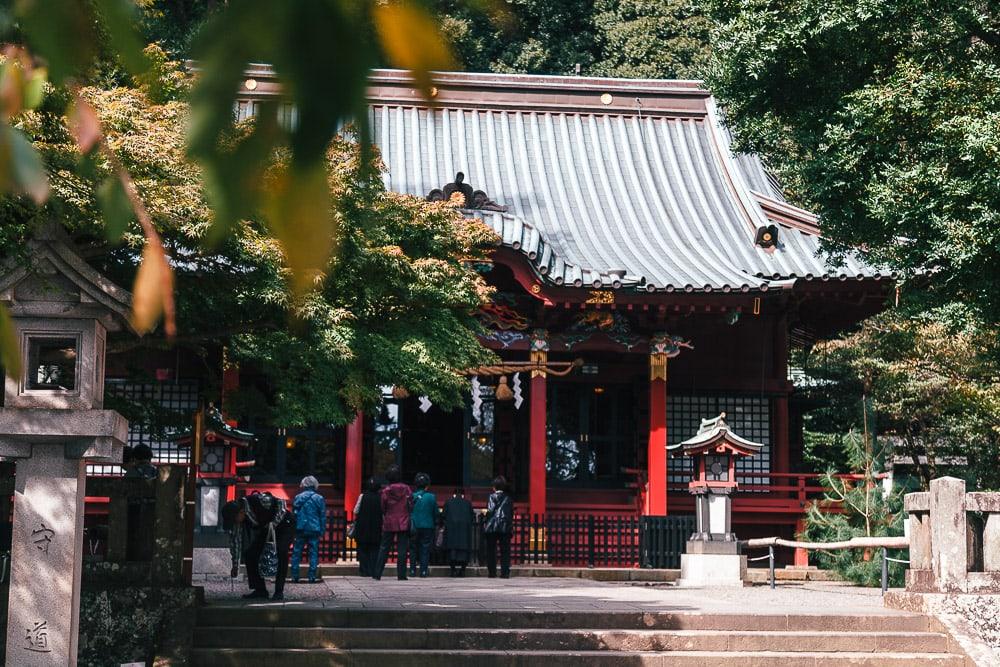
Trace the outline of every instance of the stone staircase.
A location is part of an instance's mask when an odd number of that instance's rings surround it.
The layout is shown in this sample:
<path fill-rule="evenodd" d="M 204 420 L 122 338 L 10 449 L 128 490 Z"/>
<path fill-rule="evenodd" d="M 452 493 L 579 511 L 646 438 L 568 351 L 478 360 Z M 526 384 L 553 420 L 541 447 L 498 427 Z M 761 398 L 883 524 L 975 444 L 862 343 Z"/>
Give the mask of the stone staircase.
<path fill-rule="evenodd" d="M 970 665 L 935 620 L 916 614 L 823 615 L 613 612 L 551 612 L 467 610 L 382 610 L 265 605 L 240 607 L 211 606 L 200 609 L 192 661 L 196 667 L 239 666 L 417 665 L 460 665 L 495 666 L 533 665 L 582 667 L 609 664 L 690 666 L 817 667 L 859 666 L 964 667 Z"/>

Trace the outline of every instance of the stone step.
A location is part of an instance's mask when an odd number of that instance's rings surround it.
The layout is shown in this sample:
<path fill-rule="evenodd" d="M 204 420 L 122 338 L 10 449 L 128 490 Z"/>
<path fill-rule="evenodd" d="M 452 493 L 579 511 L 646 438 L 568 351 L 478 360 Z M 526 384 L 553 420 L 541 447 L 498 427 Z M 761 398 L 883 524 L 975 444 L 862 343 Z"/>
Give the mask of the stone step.
<path fill-rule="evenodd" d="M 472 610 L 435 610 L 423 609 L 401 610 L 353 609 L 267 604 L 256 606 L 233 606 L 213 605 L 200 608 L 198 612 L 198 627 L 217 628 L 224 633 L 228 627 L 281 628 L 419 628 L 591 629 L 772 631 L 937 632 L 940 628 L 926 616 L 906 613 L 826 614 L 793 614 L 601 611 L 579 612 Z"/>
<path fill-rule="evenodd" d="M 479 667 L 561 667 L 594 667 L 607 665 L 611 659 L 617 664 L 644 665 L 670 667 L 748 667 L 880 667 L 964 667 L 965 657 L 944 653 L 902 653 L 888 654 L 849 652 L 711 652 L 705 651 L 647 652 L 615 652 L 613 659 L 607 652 L 595 651 L 562 652 L 526 651 L 426 651 L 386 650 L 296 649 L 201 649 L 193 650 L 192 661 L 194 667 L 283 667 L 290 664 L 299 667 L 327 667 L 333 665 L 370 666 L 377 667 L 412 665 L 416 667 L 449 667 L 465 665 Z"/>
<path fill-rule="evenodd" d="M 222 632 L 217 628 L 197 628 L 194 645 L 199 648 L 224 648 L 373 649 L 452 651 L 472 650 L 491 651 L 527 650 L 534 651 L 757 651 L 812 652 L 846 651 L 860 653 L 892 652 L 947 653 L 949 640 L 944 634 L 924 632 L 739 632 L 707 630 L 573 630 L 501 629 L 299 628 L 234 628 Z"/>

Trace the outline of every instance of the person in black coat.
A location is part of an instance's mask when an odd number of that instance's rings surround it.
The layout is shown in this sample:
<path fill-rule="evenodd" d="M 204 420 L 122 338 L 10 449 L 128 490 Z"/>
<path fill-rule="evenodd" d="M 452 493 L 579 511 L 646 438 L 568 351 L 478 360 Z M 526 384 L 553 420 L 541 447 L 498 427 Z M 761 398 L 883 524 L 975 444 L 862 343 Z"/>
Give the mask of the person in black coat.
<path fill-rule="evenodd" d="M 513 503 L 506 491 L 507 483 L 504 477 L 498 476 L 493 482 L 494 491 L 489 498 L 484 529 L 485 534 L 487 565 L 490 579 L 497 577 L 496 569 L 497 547 L 500 551 L 500 578 L 510 578 L 510 548 L 513 529 Z"/>
<path fill-rule="evenodd" d="M 473 536 L 475 517 L 471 503 L 464 496 L 464 490 L 459 488 L 454 491 L 453 496 L 445 503 L 443 511 L 443 519 L 445 531 L 443 547 L 447 550 L 451 576 L 464 576 L 466 568 L 473 550 Z"/>
<path fill-rule="evenodd" d="M 357 553 L 360 576 L 369 577 L 374 576 L 377 563 L 382 530 L 382 515 L 380 491 L 380 485 L 374 477 L 367 480 L 363 493 L 359 497 L 354 510 L 355 531 L 354 535 L 357 545 Z"/>
<path fill-rule="evenodd" d="M 244 555 L 248 583 L 252 591 L 243 597 L 247 599 L 268 597 L 264 578 L 260 575 L 259 564 L 261 555 L 273 529 L 277 559 L 277 567 L 273 600 L 282 600 L 284 586 L 288 568 L 290 544 L 295 535 L 296 527 L 295 515 L 288 509 L 284 500 L 269 493 L 256 491 L 239 500 L 236 522 L 247 532 L 247 546 Z"/>

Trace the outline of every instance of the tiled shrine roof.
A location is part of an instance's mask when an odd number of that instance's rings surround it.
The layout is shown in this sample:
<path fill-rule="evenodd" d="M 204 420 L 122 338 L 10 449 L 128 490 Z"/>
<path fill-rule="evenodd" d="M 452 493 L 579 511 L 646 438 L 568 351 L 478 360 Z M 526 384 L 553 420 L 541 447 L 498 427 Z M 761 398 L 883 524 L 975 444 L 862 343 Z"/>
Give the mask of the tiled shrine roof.
<path fill-rule="evenodd" d="M 819 254 L 820 238 L 815 216 L 788 204 L 758 158 L 752 155 L 734 155 L 710 93 L 695 81 L 635 80 L 553 76 L 439 73 L 433 109 L 420 97 L 403 71 L 377 70 L 370 79 L 372 133 L 386 166 L 385 184 L 391 190 L 423 197 L 453 181 L 461 171 L 465 182 L 501 210 L 470 210 L 497 231 L 504 245 L 522 253 L 545 281 L 556 285 L 698 292 L 764 290 L 797 280 L 878 278 L 884 275 L 854 256 L 835 266 Z M 772 224 L 777 245 L 766 249 L 756 243 Z M 266 80 L 269 67 L 248 74 Z"/>

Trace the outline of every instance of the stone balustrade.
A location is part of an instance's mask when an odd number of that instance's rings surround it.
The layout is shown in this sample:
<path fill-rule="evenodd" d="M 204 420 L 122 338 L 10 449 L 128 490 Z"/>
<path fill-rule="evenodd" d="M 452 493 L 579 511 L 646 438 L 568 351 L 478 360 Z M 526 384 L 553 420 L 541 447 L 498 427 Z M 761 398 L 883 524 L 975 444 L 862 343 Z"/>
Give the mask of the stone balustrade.
<path fill-rule="evenodd" d="M 910 566 L 906 576 L 906 589 L 911 592 L 942 593 L 1000 593 L 1000 492 L 966 492 L 965 480 L 944 476 L 931 482 L 930 491 L 906 494 L 903 508 L 908 514 Z"/>

